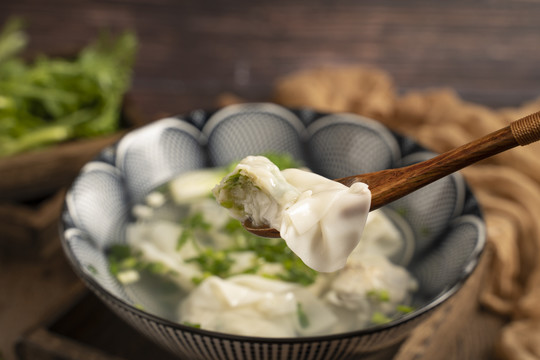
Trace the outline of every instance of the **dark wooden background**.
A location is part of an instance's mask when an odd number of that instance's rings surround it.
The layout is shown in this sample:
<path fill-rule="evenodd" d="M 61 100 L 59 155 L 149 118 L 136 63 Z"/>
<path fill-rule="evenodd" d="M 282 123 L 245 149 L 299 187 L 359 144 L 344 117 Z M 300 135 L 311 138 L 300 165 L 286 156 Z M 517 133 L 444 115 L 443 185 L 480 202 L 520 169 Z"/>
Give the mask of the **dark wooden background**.
<path fill-rule="evenodd" d="M 218 94 L 230 92 L 257 102 L 271 98 L 273 85 L 277 78 L 298 70 L 325 65 L 368 64 L 389 71 L 400 91 L 445 87 L 455 89 L 464 99 L 493 107 L 517 106 L 540 95 L 540 1 L 530 0 L 494 1 L 370 0 L 238 1 L 111 0 L 0 0 L 0 23 L 15 15 L 25 19 L 31 40 L 29 53 L 69 54 L 79 50 L 105 29 L 116 31 L 131 29 L 137 32 L 140 43 L 132 90 L 132 103 L 146 122 L 167 114 L 181 113 L 197 108 L 215 107 Z M 66 293 L 80 291 L 80 286 L 60 250 L 53 257 L 39 261 L 0 263 L 0 358 L 12 359 L 14 343 L 29 326 L 47 317 Z"/>
<path fill-rule="evenodd" d="M 276 78 L 300 69 L 329 64 L 371 64 L 388 71 L 394 78 L 400 90 L 446 87 L 453 88 L 465 99 L 495 107 L 514 106 L 540 95 L 540 1 L 531 0 L 455 1 L 391 1 L 387 0 L 367 1 L 350 0 L 262 1 L 87 0 L 1 0 L 0 5 L 0 22 L 16 14 L 26 20 L 31 39 L 31 52 L 66 53 L 84 46 L 103 29 L 121 30 L 134 29 L 141 41 L 133 86 L 134 100 L 142 115 L 149 120 L 166 113 L 184 112 L 194 108 L 214 106 L 216 95 L 226 91 L 233 92 L 250 100 L 265 100 L 270 97 L 272 85 Z"/>

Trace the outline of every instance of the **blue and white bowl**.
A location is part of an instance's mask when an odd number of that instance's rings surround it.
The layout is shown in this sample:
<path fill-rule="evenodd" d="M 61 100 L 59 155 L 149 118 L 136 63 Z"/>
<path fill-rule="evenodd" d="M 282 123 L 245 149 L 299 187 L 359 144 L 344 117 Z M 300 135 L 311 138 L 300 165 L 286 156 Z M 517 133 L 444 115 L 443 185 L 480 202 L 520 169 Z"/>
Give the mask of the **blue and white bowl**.
<path fill-rule="evenodd" d="M 413 301 L 416 310 L 384 325 L 336 335 L 294 338 L 266 338 L 231 335 L 194 328 L 167 320 L 151 293 L 143 289 L 127 290 L 109 271 L 106 251 L 112 245 L 125 243 L 125 230 L 131 219 L 131 209 L 153 189 L 182 173 L 204 167 L 220 166 L 253 154 L 286 152 L 307 165 L 314 171 L 330 179 L 408 165 L 434 156 L 408 138 L 391 131 L 375 121 L 354 114 L 324 114 L 305 109 L 289 109 L 273 104 L 243 104 L 209 112 L 198 109 L 187 115 L 163 119 L 131 132 L 113 146 L 103 150 L 99 156 L 83 168 L 67 193 L 62 219 L 61 237 L 65 253 L 78 275 L 115 313 L 158 344 L 185 359 L 309 359 L 386 358 L 392 356 L 411 331 L 436 308 L 456 293 L 474 270 L 485 244 L 484 222 L 477 202 L 460 174 L 448 176 L 387 206 L 385 211 L 401 230 L 406 241 L 399 257 L 392 260 L 408 267 L 420 284 Z"/>

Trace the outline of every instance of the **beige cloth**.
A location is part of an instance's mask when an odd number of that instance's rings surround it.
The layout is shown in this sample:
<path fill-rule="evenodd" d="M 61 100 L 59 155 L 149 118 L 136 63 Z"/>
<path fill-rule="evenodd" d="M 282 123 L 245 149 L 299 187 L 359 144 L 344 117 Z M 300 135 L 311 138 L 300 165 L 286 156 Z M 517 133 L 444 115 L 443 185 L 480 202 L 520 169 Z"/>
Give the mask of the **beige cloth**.
<path fill-rule="evenodd" d="M 488 247 L 477 270 L 458 294 L 443 306 L 411 335 L 398 354 L 396 359 L 484 359 L 496 356 L 502 359 L 540 359 L 540 221 L 540 142 L 524 147 L 516 148 L 465 169 L 463 173 L 471 185 L 484 211 L 487 224 Z M 516 108 L 494 110 L 461 100 L 452 90 L 444 89 L 398 95 L 391 78 L 381 70 L 364 67 L 342 67 L 309 70 L 287 76 L 277 81 L 273 101 L 288 106 L 309 106 L 321 111 L 357 113 L 380 121 L 389 127 L 414 138 L 420 143 L 437 152 L 443 152 L 506 126 L 512 121 L 540 109 L 540 99 Z M 232 95 L 221 98 L 223 104 L 240 101 Z"/>

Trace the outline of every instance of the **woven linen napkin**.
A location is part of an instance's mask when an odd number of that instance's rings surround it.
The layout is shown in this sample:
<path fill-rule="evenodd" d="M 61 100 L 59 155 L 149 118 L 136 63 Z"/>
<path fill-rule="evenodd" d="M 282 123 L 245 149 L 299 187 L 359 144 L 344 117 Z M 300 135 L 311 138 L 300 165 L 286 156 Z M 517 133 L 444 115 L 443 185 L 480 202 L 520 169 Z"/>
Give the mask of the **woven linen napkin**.
<path fill-rule="evenodd" d="M 396 355 L 398 360 L 443 359 L 540 359 L 540 220 L 540 142 L 523 147 L 516 148 L 466 168 L 462 172 L 472 188 L 483 209 L 487 225 L 488 245 L 477 269 L 458 294 L 442 306 L 424 323 L 415 330 Z M 495 109 L 464 101 L 452 89 L 439 89 L 398 94 L 390 76 L 380 69 L 361 66 L 313 68 L 288 75 L 276 81 L 272 101 L 290 107 L 310 107 L 322 111 L 355 113 L 378 120 L 390 128 L 416 139 L 419 143 L 436 152 L 446 151 L 506 126 L 513 120 L 540 110 L 540 98 L 515 108 Z M 242 101 L 231 94 L 220 97 L 220 105 Z"/>

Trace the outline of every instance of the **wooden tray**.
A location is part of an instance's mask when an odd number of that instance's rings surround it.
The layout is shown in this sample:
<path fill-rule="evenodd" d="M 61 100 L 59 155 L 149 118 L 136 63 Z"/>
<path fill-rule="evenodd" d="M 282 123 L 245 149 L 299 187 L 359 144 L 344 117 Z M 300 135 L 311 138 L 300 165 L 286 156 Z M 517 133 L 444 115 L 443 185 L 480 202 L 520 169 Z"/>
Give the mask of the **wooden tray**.
<path fill-rule="evenodd" d="M 0 203 L 0 260 L 3 258 L 39 258 L 51 253 L 59 246 L 59 219 L 63 203 L 65 192 L 64 190 L 60 190 L 51 196 L 41 201 L 29 204 L 9 203 Z"/>
<path fill-rule="evenodd" d="M 115 142 L 128 131 L 143 124 L 129 96 L 125 96 L 123 103 L 120 122 L 122 130 L 110 135 L 88 139 L 73 140 L 46 148 L 27 152 L 4 158 L 0 158 L 0 204 L 7 201 L 14 202 L 34 201 L 48 197 L 71 183 L 83 165 L 94 157 L 105 147 Z"/>
<path fill-rule="evenodd" d="M 111 135 L 92 139 L 72 141 L 41 150 L 31 151 L 0 159 L 0 201 L 26 201 L 38 199 L 52 194 L 71 183 L 83 165 L 97 155 L 100 150 L 118 140 L 125 133 L 122 131 Z"/>
<path fill-rule="evenodd" d="M 40 150 L 32 151 L 5 158 L 0 158 L 0 258 L 17 256 L 32 257 L 42 255 L 49 252 L 50 248 L 58 245 L 58 224 L 63 202 L 65 190 L 71 183 L 85 164 L 96 156 L 101 150 L 117 141 L 128 131 L 144 124 L 138 116 L 128 96 L 124 101 L 120 122 L 123 129 L 111 135 L 94 138 L 71 141 Z"/>

